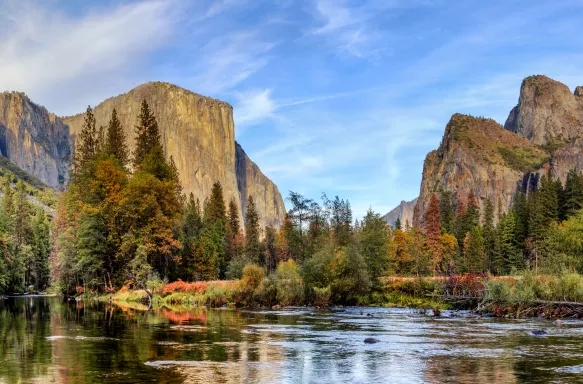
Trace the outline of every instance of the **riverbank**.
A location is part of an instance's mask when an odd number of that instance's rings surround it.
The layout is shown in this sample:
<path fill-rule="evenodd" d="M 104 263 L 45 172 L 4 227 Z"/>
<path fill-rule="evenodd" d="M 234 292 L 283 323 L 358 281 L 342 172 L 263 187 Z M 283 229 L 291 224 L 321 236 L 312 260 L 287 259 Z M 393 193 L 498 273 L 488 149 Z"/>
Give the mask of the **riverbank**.
<path fill-rule="evenodd" d="M 445 277 L 390 277 L 382 279 L 380 283 L 358 297 L 358 301 L 349 305 L 368 307 L 400 307 L 431 311 L 437 316 L 444 309 L 463 309 L 498 317 L 542 317 L 553 319 L 569 317 L 583 318 L 583 276 L 575 273 L 567 273 L 558 276 L 550 275 L 536 275 L 528 271 L 519 275 L 498 277 L 486 275 L 468 275 Z M 132 290 L 125 288 L 114 294 L 96 297 L 100 300 L 131 303 L 151 304 L 156 307 L 166 306 L 250 308 L 254 307 L 273 308 L 304 305 L 318 307 L 331 307 L 345 305 L 335 301 L 328 292 L 305 293 L 297 289 L 293 290 L 288 286 L 279 289 L 287 289 L 284 294 L 278 292 L 278 286 L 267 278 L 255 279 L 247 275 L 239 280 L 196 282 L 191 283 L 179 281 L 163 285 L 153 290 L 151 298 L 145 290 Z"/>

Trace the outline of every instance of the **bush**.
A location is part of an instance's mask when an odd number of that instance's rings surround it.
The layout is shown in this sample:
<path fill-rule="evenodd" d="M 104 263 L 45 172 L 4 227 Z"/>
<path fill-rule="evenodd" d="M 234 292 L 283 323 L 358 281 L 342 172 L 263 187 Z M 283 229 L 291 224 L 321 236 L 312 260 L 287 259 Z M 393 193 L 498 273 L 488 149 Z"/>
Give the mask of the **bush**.
<path fill-rule="evenodd" d="M 276 289 L 277 294 L 276 295 L 277 300 L 280 304 L 285 306 L 294 305 L 298 305 L 303 302 L 304 290 L 303 281 L 300 275 L 300 270 L 297 264 L 291 259 L 287 261 L 279 263 L 276 271 L 272 279 Z"/>
<path fill-rule="evenodd" d="M 354 246 L 348 246 L 342 248 L 337 252 L 331 265 L 332 279 L 331 288 L 334 301 L 344 303 L 355 304 L 358 300 L 358 296 L 366 292 L 370 289 L 370 280 L 368 275 L 366 263 L 358 251 Z"/>
<path fill-rule="evenodd" d="M 322 288 L 314 287 L 313 286 L 314 296 L 314 305 L 322 307 L 327 306 L 330 304 L 331 294 L 331 286 L 327 286 Z"/>
<path fill-rule="evenodd" d="M 243 275 L 243 270 L 246 265 L 253 263 L 251 259 L 245 255 L 238 255 L 230 261 L 228 265 L 226 274 L 227 278 L 232 280 L 241 279 Z"/>

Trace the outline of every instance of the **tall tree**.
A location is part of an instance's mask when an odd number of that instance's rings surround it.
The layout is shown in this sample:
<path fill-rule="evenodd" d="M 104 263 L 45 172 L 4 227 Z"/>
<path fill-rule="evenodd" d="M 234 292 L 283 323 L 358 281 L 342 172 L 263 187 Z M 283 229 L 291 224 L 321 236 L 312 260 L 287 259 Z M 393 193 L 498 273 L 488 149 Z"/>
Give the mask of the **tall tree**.
<path fill-rule="evenodd" d="M 453 228 L 455 216 L 452 203 L 452 193 L 449 191 L 443 191 L 441 195 L 439 203 L 439 220 L 443 229 L 444 229 L 446 233 L 453 233 Z"/>
<path fill-rule="evenodd" d="M 254 262 L 259 264 L 260 262 L 261 251 L 260 244 L 260 236 L 259 217 L 252 196 L 249 196 L 246 209 L 245 220 L 246 243 L 245 248 L 245 252 L 248 258 Z"/>
<path fill-rule="evenodd" d="M 136 136 L 136 148 L 134 152 L 134 164 L 137 168 L 144 160 L 147 154 L 151 152 L 155 147 L 161 145 L 160 136 L 156 119 L 145 100 L 143 100 L 141 107 L 141 111 L 138 117 L 138 121 L 135 128 Z"/>
<path fill-rule="evenodd" d="M 486 267 L 488 271 L 493 272 L 492 266 L 494 257 L 496 237 L 495 229 L 494 224 L 494 207 L 492 203 L 492 200 L 488 198 L 485 204 L 483 225 L 484 249 L 484 255 Z"/>
<path fill-rule="evenodd" d="M 439 220 L 440 212 L 439 202 L 436 195 L 432 194 L 429 205 L 424 218 L 426 239 L 429 249 L 433 266 L 432 268 L 435 273 L 437 270 L 437 266 L 441 263 L 442 251 L 440 236 L 441 238 L 441 224 Z"/>
<path fill-rule="evenodd" d="M 388 229 L 386 223 L 381 218 L 380 214 L 376 213 L 369 209 L 363 219 L 361 224 L 362 228 L 358 235 L 361 254 L 365 261 L 367 266 L 369 277 L 376 281 L 387 269 L 388 265 L 389 240 L 388 235 Z"/>
<path fill-rule="evenodd" d="M 96 159 L 98 151 L 99 139 L 99 135 L 96 126 L 96 121 L 90 106 L 88 105 L 83 125 L 79 137 L 79 142 L 77 143 L 75 157 L 75 174 L 82 174 L 86 172 L 89 164 Z"/>
<path fill-rule="evenodd" d="M 564 209 L 561 215 L 561 220 L 564 220 L 576 214 L 583 206 L 583 177 L 574 169 L 570 169 L 567 175 L 564 191 Z"/>
<path fill-rule="evenodd" d="M 110 155 L 114 156 L 119 162 L 121 166 L 125 168 L 129 162 L 129 151 L 126 144 L 126 138 L 121 123 L 117 117 L 116 109 L 113 108 L 111 118 L 107 127 L 107 137 L 105 143 L 105 152 Z"/>

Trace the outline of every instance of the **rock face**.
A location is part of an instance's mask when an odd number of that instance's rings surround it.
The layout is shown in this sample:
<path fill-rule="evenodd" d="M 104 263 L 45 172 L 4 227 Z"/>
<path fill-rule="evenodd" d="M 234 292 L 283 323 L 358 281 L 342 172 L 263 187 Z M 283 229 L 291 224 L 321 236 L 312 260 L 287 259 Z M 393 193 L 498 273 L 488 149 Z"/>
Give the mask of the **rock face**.
<path fill-rule="evenodd" d="M 545 145 L 560 145 L 571 139 L 580 135 L 583 131 L 583 100 L 581 87 L 577 87 L 574 95 L 567 86 L 545 76 L 530 76 L 522 81 L 518 105 L 512 110 L 505 124 L 505 128 L 528 139 L 534 144 Z"/>
<path fill-rule="evenodd" d="M 564 182 L 568 171 L 573 168 L 583 172 L 583 87 L 578 87 L 573 95 L 567 86 L 544 76 L 532 76 L 523 80 L 518 105 L 512 109 L 504 127 L 491 120 L 455 114 L 447 125 L 440 147 L 427 155 L 424 165 L 422 182 L 414 220 L 422 225 L 423 217 L 432 194 L 447 191 L 453 192 L 454 198 L 466 195 L 471 189 L 476 196 L 482 213 L 487 198 L 504 212 L 509 208 L 514 195 L 519 188 L 527 191 L 536 188 L 541 174 L 549 172 Z"/>
<path fill-rule="evenodd" d="M 513 196 L 522 180 L 523 174 L 539 170 L 549 159 L 548 154 L 526 139 L 506 130 L 493 120 L 455 114 L 447 125 L 440 147 L 435 151 L 430 152 L 425 159 L 420 194 L 417 204 L 418 216 L 414 219 L 422 224 L 422 220 L 432 194 L 447 191 L 453 192 L 454 200 L 461 196 L 465 199 L 471 189 L 474 193 L 482 210 L 488 197 L 496 207 L 500 206 L 503 211 L 509 207 Z"/>
<path fill-rule="evenodd" d="M 399 219 L 404 227 L 408 221 L 411 226 L 413 222 L 414 208 L 417 203 L 418 197 L 410 201 L 403 201 L 396 207 L 388 213 L 382 217 L 384 221 L 392 226 L 394 226 L 397 219 Z"/>
<path fill-rule="evenodd" d="M 69 128 L 56 116 L 50 113 L 43 107 L 38 106 L 31 102 L 23 93 L 15 92 L 0 93 L 0 153 L 25 171 L 35 176 L 50 186 L 57 188 L 63 188 L 68 178 L 68 173 L 72 158 L 72 153 L 69 138 Z"/>
<path fill-rule="evenodd" d="M 166 83 L 154 82 L 141 85 L 125 94 L 108 99 L 95 107 L 93 111 L 98 126 L 107 124 L 114 108 L 123 127 L 129 148 L 133 151 L 135 144 L 135 124 L 143 100 L 147 101 L 157 120 L 165 153 L 168 158 L 172 156 L 179 172 L 181 182 L 186 194 L 193 193 L 202 203 L 210 194 L 213 183 L 219 181 L 222 185 L 226 202 L 234 198 L 240 208 L 240 217 L 243 217 L 248 196 L 253 196 L 263 226 L 270 224 L 278 226 L 283 222 L 285 211 L 283 200 L 277 188 L 248 157 L 235 141 L 233 114 L 232 108 L 228 103 L 199 95 L 179 87 Z M 85 113 L 63 119 L 74 137 L 80 133 L 84 121 Z"/>

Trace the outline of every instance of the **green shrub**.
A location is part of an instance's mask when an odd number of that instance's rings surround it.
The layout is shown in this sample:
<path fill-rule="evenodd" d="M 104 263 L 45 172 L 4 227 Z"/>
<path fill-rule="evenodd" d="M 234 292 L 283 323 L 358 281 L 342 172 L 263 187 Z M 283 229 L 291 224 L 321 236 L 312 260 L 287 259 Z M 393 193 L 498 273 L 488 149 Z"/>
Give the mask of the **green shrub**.
<path fill-rule="evenodd" d="M 276 296 L 279 303 L 286 306 L 293 305 L 298 305 L 303 302 L 304 292 L 303 280 L 301 278 L 299 266 L 291 259 L 289 260 L 278 264 L 277 269 L 273 277 L 273 281 L 275 285 L 277 293 Z"/>

